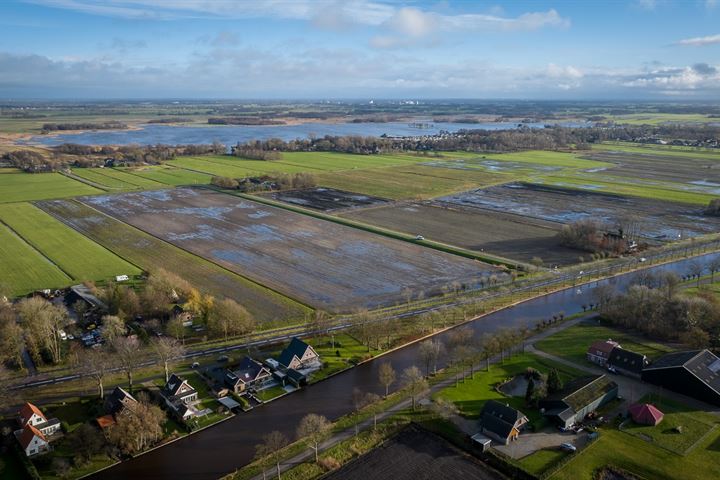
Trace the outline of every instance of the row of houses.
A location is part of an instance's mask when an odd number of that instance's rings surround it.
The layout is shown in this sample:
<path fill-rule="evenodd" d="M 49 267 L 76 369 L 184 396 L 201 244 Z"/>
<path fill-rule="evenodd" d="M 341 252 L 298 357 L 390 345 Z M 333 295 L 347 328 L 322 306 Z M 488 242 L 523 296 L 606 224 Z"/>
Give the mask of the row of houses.
<path fill-rule="evenodd" d="M 217 369 L 208 373 L 215 381 L 215 390 L 221 394 L 231 392 L 241 395 L 258 391 L 272 384 L 300 386 L 306 385 L 309 373 L 320 368 L 322 364 L 319 356 L 313 347 L 298 338 L 293 338 L 290 343 L 281 353 L 277 359 L 270 358 L 262 362 L 256 360 L 248 356 L 244 357 L 236 367 L 225 369 Z"/>
<path fill-rule="evenodd" d="M 610 340 L 593 342 L 587 353 L 588 360 L 613 372 L 633 377 L 641 380 L 691 397 L 713 405 L 720 405 L 720 359 L 707 349 L 669 353 L 651 362 L 644 355 L 624 349 L 617 342 Z"/>

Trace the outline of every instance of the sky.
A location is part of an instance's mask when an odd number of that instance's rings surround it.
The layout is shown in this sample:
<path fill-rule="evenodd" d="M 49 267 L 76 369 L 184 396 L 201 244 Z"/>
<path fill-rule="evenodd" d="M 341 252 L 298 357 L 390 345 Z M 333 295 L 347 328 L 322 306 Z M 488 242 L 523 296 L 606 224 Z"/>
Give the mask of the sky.
<path fill-rule="evenodd" d="M 516 1 L 265 0 L 4 0 L 0 2 L 0 98 L 7 99 L 367 99 L 426 99 L 433 98 L 522 99 L 712 100 L 720 98 L 720 0 L 600 0 Z"/>

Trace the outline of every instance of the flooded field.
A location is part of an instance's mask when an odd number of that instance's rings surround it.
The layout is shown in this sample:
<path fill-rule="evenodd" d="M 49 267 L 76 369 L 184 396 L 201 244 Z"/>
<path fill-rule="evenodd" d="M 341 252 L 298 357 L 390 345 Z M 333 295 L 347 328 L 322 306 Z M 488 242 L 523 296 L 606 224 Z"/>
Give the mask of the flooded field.
<path fill-rule="evenodd" d="M 591 191 L 523 183 L 512 183 L 443 197 L 437 201 L 447 204 L 521 215 L 526 217 L 565 224 L 584 219 L 591 219 L 613 226 L 631 221 L 641 237 L 660 240 L 672 240 L 720 231 L 720 218 L 704 216 L 702 206 L 659 200 L 618 195 Z"/>
<path fill-rule="evenodd" d="M 267 195 L 276 200 L 321 211 L 331 211 L 378 205 L 388 203 L 388 200 L 377 197 L 335 189 L 318 187 L 311 189 L 276 192 Z"/>
<path fill-rule="evenodd" d="M 205 189 L 180 188 L 173 190 L 152 191 L 82 198 L 84 203 L 170 243 L 309 305 L 332 311 L 345 311 L 393 304 L 403 301 L 407 293 L 431 295 L 455 281 L 470 285 L 478 284 L 482 277 L 499 271 L 489 265 L 295 213 Z"/>
<path fill-rule="evenodd" d="M 457 205 L 443 205 L 432 202 L 392 205 L 343 213 L 341 216 L 415 235 L 420 234 L 430 240 L 434 240 L 479 252 L 485 252 L 518 261 L 528 262 L 535 257 L 540 257 L 547 265 L 566 265 L 576 262 L 584 252 L 560 246 L 556 238 L 561 226 L 557 223 L 510 214 Z"/>

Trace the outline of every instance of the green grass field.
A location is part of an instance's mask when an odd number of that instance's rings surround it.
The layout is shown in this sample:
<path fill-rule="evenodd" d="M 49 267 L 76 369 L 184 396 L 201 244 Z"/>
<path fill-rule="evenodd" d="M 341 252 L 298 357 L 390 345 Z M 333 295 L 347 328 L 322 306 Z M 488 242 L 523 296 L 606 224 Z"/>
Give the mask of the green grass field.
<path fill-rule="evenodd" d="M 315 176 L 319 185 L 391 199 L 425 199 L 449 194 L 489 185 L 510 181 L 514 178 L 508 175 L 490 173 L 479 171 L 472 171 L 417 165 L 326 173 Z"/>
<path fill-rule="evenodd" d="M 99 168 L 77 168 L 72 170 L 72 175 L 76 176 L 98 185 L 109 191 L 114 190 L 122 191 L 125 190 L 132 190 L 137 188 L 135 185 L 104 175 Z"/>
<path fill-rule="evenodd" d="M 602 427 L 599 439 L 573 458 L 549 478 L 553 480 L 592 480 L 595 470 L 608 465 L 614 465 L 639 476 L 644 479 L 663 480 L 720 478 L 720 428 L 715 428 L 705 437 L 699 440 L 691 452 L 684 456 L 671 453 L 657 445 L 624 431 L 620 431 L 614 426 Z M 687 413 L 704 422 L 717 423 L 717 417 L 704 412 Z M 662 422 L 657 428 L 665 428 Z"/>
<path fill-rule="evenodd" d="M 312 382 L 316 382 L 349 367 L 353 365 L 352 361 L 356 362 L 368 356 L 373 356 L 379 352 L 374 349 L 369 349 L 349 334 L 339 334 L 335 336 L 335 349 L 332 348 L 331 338 L 327 336 L 314 337 L 308 341 L 320 356 L 323 363 L 323 369 L 317 372 L 312 375 Z"/>
<path fill-rule="evenodd" d="M 207 174 L 169 166 L 161 166 L 134 167 L 130 168 L 116 168 L 115 170 L 124 172 L 131 176 L 149 180 L 171 186 L 204 184 L 209 184 L 211 180 L 212 176 Z"/>
<path fill-rule="evenodd" d="M 586 362 L 586 353 L 589 347 L 594 341 L 612 339 L 619 342 L 622 347 L 646 355 L 652 359 L 672 351 L 670 347 L 612 328 L 596 324 L 582 323 L 560 331 L 536 343 L 534 347 L 551 354 L 575 362 L 582 364 Z"/>
<path fill-rule="evenodd" d="M 57 173 L 30 174 L 26 173 L 11 173 L 0 175 L 0 203 L 20 202 L 27 201 L 70 197 L 80 195 L 90 195 L 104 192 L 103 191 Z"/>
<path fill-rule="evenodd" d="M 640 125 L 644 124 L 651 125 L 657 125 L 666 123 L 689 124 L 693 124 L 714 123 L 718 122 L 718 118 L 711 118 L 703 114 L 686 114 L 664 113 L 643 113 L 606 116 L 608 120 L 612 120 L 620 124 L 631 124 Z"/>
<path fill-rule="evenodd" d="M 0 224 L 0 288 L 7 288 L 12 296 L 25 294 L 37 289 L 54 288 L 66 286 L 72 283 L 72 279 L 41 254 L 34 249 L 3 224 Z"/>
<path fill-rule="evenodd" d="M 17 233 L 27 242 L 48 258 L 78 282 L 89 280 L 100 280 L 123 274 L 134 275 L 141 273 L 140 269 L 129 263 L 108 250 L 68 227 L 43 211 L 28 203 L 5 204 L 0 211 L 0 219 Z"/>
<path fill-rule="evenodd" d="M 708 160 L 720 160 L 720 152 L 716 150 L 710 150 L 701 148 L 648 144 L 641 144 L 625 142 L 605 142 L 598 144 L 592 144 L 592 151 L 619 151 L 631 153 L 649 154 L 654 155 L 672 156 L 686 158 L 698 158 Z"/>
<path fill-rule="evenodd" d="M 647 441 L 683 456 L 690 449 L 704 436 L 716 427 L 718 419 L 710 415 L 693 411 L 688 407 L 656 395 L 648 395 L 640 400 L 640 403 L 652 403 L 664 413 L 663 421 L 658 426 L 649 426 L 636 424 L 630 419 L 623 428 L 624 432 L 636 436 L 642 440 Z M 681 427 L 682 434 L 673 430 L 677 427 Z"/>
<path fill-rule="evenodd" d="M 482 369 L 475 374 L 473 379 L 468 378 L 457 386 L 451 386 L 435 394 L 434 398 L 441 398 L 454 402 L 462 415 L 474 419 L 479 417 L 482 408 L 487 400 L 500 400 L 523 412 L 533 423 L 541 418 L 539 411 L 526 407 L 524 397 L 508 397 L 495 390 L 496 385 L 525 372 L 529 366 L 546 374 L 552 367 L 557 369 L 563 382 L 580 376 L 584 373 L 531 354 L 517 354 L 502 364 L 491 365 L 489 372 Z"/>

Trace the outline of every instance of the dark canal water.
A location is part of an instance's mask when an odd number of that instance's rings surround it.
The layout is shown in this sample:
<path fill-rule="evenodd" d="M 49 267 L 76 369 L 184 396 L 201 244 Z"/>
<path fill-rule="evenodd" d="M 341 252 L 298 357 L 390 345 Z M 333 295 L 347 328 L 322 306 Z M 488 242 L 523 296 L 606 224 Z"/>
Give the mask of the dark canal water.
<path fill-rule="evenodd" d="M 260 442 L 263 435 L 273 430 L 280 430 L 292 438 L 300 419 L 307 413 L 320 413 L 333 420 L 352 411 L 352 392 L 354 388 L 382 394 L 377 378 L 377 369 L 382 362 L 390 361 L 398 373 L 409 366 L 418 364 L 418 345 L 414 344 L 385 355 L 380 361 L 370 362 L 258 408 L 249 413 L 241 413 L 233 419 L 95 475 L 99 479 L 203 479 L 215 479 L 249 463 L 254 455 L 254 446 Z M 593 300 L 592 289 L 597 285 L 607 283 L 614 285 L 618 292 L 626 289 L 636 274 L 632 273 L 577 288 L 571 288 L 494 313 L 470 323 L 477 335 L 502 328 L 523 326 L 564 311 L 567 316 L 583 311 L 581 306 Z M 662 266 L 651 267 L 651 271 L 673 271 L 681 275 L 688 272 L 689 259 Z M 699 258 L 703 263 L 719 254 L 711 254 Z M 440 333 L 439 338 L 443 339 L 446 335 Z"/>
<path fill-rule="evenodd" d="M 463 129 L 500 130 L 518 128 L 516 123 L 454 123 L 434 122 L 420 119 L 416 122 L 427 122 L 428 126 L 424 128 L 413 127 L 409 122 L 367 123 L 307 123 L 295 125 L 263 126 L 179 126 L 150 124 L 141 126 L 139 130 L 92 131 L 77 133 L 63 133 L 55 135 L 43 135 L 32 137 L 27 143 L 38 143 L 51 146 L 67 143 L 88 145 L 169 144 L 207 144 L 218 141 L 226 145 L 232 145 L 252 140 L 264 140 L 270 138 L 279 138 L 285 141 L 307 138 L 311 135 L 322 137 L 326 135 L 341 136 L 349 135 L 372 136 L 413 136 L 432 135 L 444 131 L 454 132 Z M 523 125 L 532 128 L 544 128 L 544 123 L 529 123 Z M 560 125 L 577 127 L 590 125 L 583 123 L 569 123 Z"/>

